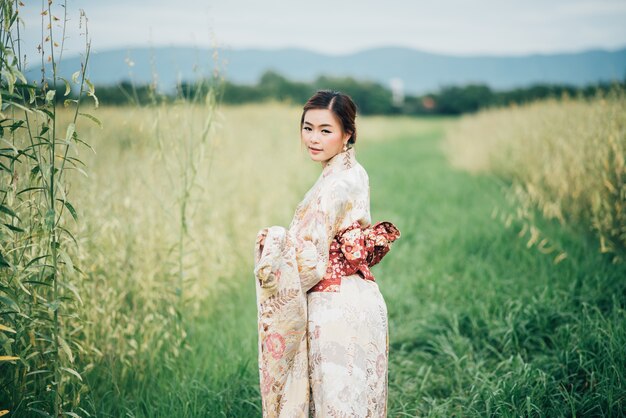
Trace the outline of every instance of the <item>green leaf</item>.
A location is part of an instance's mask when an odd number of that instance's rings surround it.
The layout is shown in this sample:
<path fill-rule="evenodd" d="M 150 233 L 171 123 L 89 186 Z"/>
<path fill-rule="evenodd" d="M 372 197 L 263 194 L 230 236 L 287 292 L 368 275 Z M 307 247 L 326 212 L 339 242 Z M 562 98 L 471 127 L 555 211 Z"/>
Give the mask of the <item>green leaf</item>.
<path fill-rule="evenodd" d="M 21 283 L 33 285 L 41 285 L 45 286 L 52 287 L 52 284 L 50 283 L 34 280 L 26 280 Z"/>
<path fill-rule="evenodd" d="M 49 256 L 49 254 L 45 254 L 36 257 L 30 260 L 24 267 L 24 269 L 26 269 L 31 265 L 36 262 Z"/>
<path fill-rule="evenodd" d="M 81 143 L 90 149 L 95 153 L 95 151 L 93 147 L 89 144 L 86 142 L 81 140 L 77 134 L 75 132 L 74 139 L 74 140 Z"/>
<path fill-rule="evenodd" d="M 19 219 L 19 217 L 13 210 L 8 207 L 4 205 L 0 205 L 0 212 L 3 212 L 11 216 Z"/>
<path fill-rule="evenodd" d="M 55 118 L 53 113 L 47 109 L 44 108 L 40 108 L 39 111 L 47 115 L 47 116 L 53 120 Z"/>
<path fill-rule="evenodd" d="M 59 230 L 60 230 L 66 234 L 71 238 L 74 243 L 74 244 L 78 246 L 78 242 L 77 241 L 70 231 L 65 228 L 62 226 L 58 226 Z M 75 270 L 76 270 L 82 273 L 82 271 L 76 266 L 74 266 Z"/>
<path fill-rule="evenodd" d="M 25 232 L 25 230 L 21 228 L 7 223 L 3 223 L 3 225 L 7 227 L 9 229 L 15 232 Z"/>
<path fill-rule="evenodd" d="M 13 132 L 22 126 L 25 122 L 24 120 L 18 120 L 10 126 L 10 131 Z"/>
<path fill-rule="evenodd" d="M 0 254 L 0 267 L 11 267 L 11 264 L 6 260 L 2 254 Z"/>
<path fill-rule="evenodd" d="M 16 193 L 16 195 L 21 195 L 19 194 L 24 193 L 33 190 L 37 190 L 42 191 L 46 189 L 42 186 L 32 186 L 34 187 L 29 187 L 22 190 Z"/>
<path fill-rule="evenodd" d="M 73 82 L 76 83 L 78 83 L 78 79 L 80 75 L 80 71 L 77 71 L 73 73 L 71 77 Z"/>
<path fill-rule="evenodd" d="M 78 162 L 82 166 L 86 167 L 86 164 L 79 159 L 75 157 L 67 157 L 67 160 L 72 163 L 72 165 L 76 167 Z"/>
<path fill-rule="evenodd" d="M 16 302 L 15 302 L 7 297 L 1 296 L 0 297 L 0 303 L 13 307 L 15 311 L 19 312 L 20 311 L 19 307 Z"/>
<path fill-rule="evenodd" d="M 69 201 L 65 200 L 63 203 L 67 208 L 70 213 L 76 222 L 78 221 L 78 218 L 77 213 L 74 207 L 73 207 Z"/>
<path fill-rule="evenodd" d="M 15 13 L 12 15 L 8 25 L 10 28 L 14 24 L 18 16 L 18 14 L 16 10 Z"/>

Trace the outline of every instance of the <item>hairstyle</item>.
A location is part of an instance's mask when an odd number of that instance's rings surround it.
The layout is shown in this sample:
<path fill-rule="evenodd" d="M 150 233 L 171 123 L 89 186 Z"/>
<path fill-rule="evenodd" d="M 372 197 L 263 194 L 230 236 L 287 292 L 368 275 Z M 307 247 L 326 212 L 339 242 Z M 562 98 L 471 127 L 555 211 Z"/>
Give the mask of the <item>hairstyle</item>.
<path fill-rule="evenodd" d="M 357 136 L 355 122 L 357 108 L 351 97 L 338 91 L 328 90 L 319 90 L 307 101 L 303 108 L 303 112 L 301 118 L 300 127 L 302 128 L 306 112 L 312 109 L 330 109 L 340 122 L 343 132 L 350 132 L 351 134 L 348 143 L 350 146 L 354 144 Z"/>

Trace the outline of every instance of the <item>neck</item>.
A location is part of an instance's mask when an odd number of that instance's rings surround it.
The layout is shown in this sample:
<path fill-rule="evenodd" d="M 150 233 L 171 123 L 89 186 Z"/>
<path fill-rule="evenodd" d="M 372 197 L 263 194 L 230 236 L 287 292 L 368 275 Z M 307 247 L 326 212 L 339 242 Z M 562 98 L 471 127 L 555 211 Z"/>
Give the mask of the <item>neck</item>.
<path fill-rule="evenodd" d="M 329 159 L 325 161 L 321 161 L 322 168 L 325 168 L 328 164 L 331 161 L 336 158 L 338 158 L 338 155 L 345 151 L 342 150 Z"/>
<path fill-rule="evenodd" d="M 356 162 L 354 158 L 354 151 L 351 147 L 348 150 L 339 152 L 329 159 L 329 160 L 321 162 L 323 167 L 322 172 L 324 176 L 328 175 L 332 172 L 337 172 L 349 168 Z"/>

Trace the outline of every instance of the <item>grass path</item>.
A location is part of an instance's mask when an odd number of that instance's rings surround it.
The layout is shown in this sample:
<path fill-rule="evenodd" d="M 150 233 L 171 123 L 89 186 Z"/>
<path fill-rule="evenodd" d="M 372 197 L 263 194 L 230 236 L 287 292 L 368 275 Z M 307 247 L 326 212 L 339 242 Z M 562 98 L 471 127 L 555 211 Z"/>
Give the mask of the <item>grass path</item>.
<path fill-rule="evenodd" d="M 526 240 L 518 239 L 519 224 L 506 228 L 502 222 L 491 217 L 492 209 L 506 207 L 501 187 L 489 176 L 476 177 L 451 169 L 439 149 L 442 132 L 436 130 L 419 138 L 406 139 L 387 144 L 361 159 L 370 170 L 373 218 L 397 219 L 404 236 L 378 274 L 381 288 L 389 306 L 391 342 L 390 393 L 390 415 L 475 416 L 617 416 L 626 404 L 624 348 L 626 344 L 624 328 L 625 270 L 610 264 L 595 251 L 596 246 L 552 224 L 539 225 L 547 236 L 568 252 L 569 258 L 555 266 L 552 257 L 526 247 Z"/>
<path fill-rule="evenodd" d="M 540 225 L 546 234 L 568 252 L 568 258 L 555 266 L 551 257 L 525 247 L 525 240 L 518 238 L 515 224 L 508 228 L 490 216 L 494 208 L 506 204 L 500 186 L 492 177 L 477 177 L 451 169 L 440 149 L 444 124 L 428 122 L 430 127 L 415 134 L 408 131 L 394 140 L 367 144 L 357 151 L 357 158 L 369 172 L 373 221 L 390 220 L 399 227 L 403 235 L 383 262 L 373 269 L 388 306 L 390 325 L 389 416 L 617 416 L 626 404 L 624 345 L 626 347 L 624 268 L 611 265 L 594 251 L 594 246 L 553 224 Z M 190 329 L 191 351 L 184 355 L 180 365 L 156 370 L 148 388 L 135 388 L 103 390 L 102 403 L 94 406 L 115 416 L 260 416 L 256 356 L 256 314 L 251 255 L 241 260 L 241 277 L 235 277 L 232 293 L 220 295 Z"/>

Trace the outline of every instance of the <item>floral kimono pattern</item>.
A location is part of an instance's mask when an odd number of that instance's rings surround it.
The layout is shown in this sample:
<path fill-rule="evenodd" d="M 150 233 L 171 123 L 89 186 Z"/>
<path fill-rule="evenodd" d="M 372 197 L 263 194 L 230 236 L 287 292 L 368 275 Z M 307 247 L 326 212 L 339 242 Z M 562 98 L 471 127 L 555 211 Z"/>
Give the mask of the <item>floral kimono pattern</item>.
<path fill-rule="evenodd" d="M 289 228 L 274 226 L 262 229 L 257 235 L 255 249 L 255 270 L 258 316 L 259 373 L 264 417 L 386 417 L 387 401 L 388 328 L 386 304 L 369 269 L 387 253 L 392 242 L 401 235 L 396 227 L 388 222 L 379 222 L 372 226 L 369 205 L 369 181 L 366 171 L 355 159 L 354 148 L 336 154 L 328 161 L 318 179 L 297 207 Z"/>

